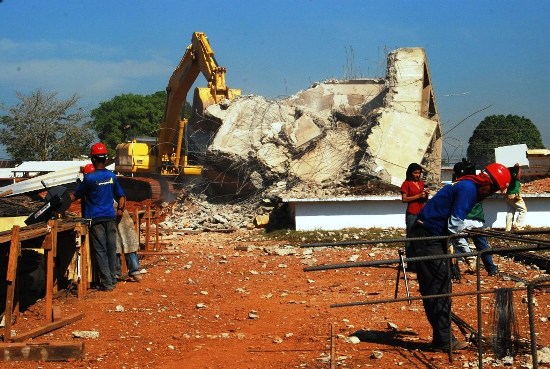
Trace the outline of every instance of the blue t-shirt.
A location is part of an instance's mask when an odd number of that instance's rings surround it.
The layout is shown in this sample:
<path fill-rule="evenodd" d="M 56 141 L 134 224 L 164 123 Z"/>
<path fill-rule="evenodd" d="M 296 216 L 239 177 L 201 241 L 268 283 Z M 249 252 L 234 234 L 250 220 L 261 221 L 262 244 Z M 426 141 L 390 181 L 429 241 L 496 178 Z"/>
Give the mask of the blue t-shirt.
<path fill-rule="evenodd" d="M 463 180 L 445 186 L 434 195 L 426 204 L 418 216 L 418 219 L 422 221 L 424 226 L 435 236 L 441 236 L 449 234 L 449 228 L 450 222 L 454 222 L 455 227 L 457 221 L 462 223 L 477 202 L 477 186 L 472 180 Z M 462 228 L 458 225 L 456 232 L 462 231 Z"/>
<path fill-rule="evenodd" d="M 83 180 L 76 189 L 74 194 L 76 198 L 85 198 L 85 217 L 95 220 L 106 220 L 115 219 L 116 215 L 114 207 L 114 200 L 124 196 L 124 192 L 119 183 L 116 176 L 112 171 L 105 169 L 97 169 L 93 172 L 85 175 Z"/>

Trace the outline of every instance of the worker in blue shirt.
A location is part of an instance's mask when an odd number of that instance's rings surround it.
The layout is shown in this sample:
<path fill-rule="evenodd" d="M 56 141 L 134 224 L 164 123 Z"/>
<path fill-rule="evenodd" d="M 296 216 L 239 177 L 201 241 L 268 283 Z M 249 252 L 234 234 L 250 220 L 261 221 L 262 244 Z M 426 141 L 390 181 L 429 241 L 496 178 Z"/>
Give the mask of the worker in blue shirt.
<path fill-rule="evenodd" d="M 464 228 L 464 221 L 474 205 L 497 191 L 505 191 L 510 183 L 511 177 L 509 170 L 501 164 L 492 163 L 477 175 L 467 175 L 459 178 L 457 182 L 445 186 L 434 195 L 426 204 L 418 216 L 417 221 L 411 232 L 411 236 L 420 240 L 412 241 L 415 256 L 433 256 L 448 254 L 447 239 L 429 239 L 433 236 L 443 236 L 460 233 Z M 466 348 L 468 344 L 450 336 L 451 323 L 450 318 L 451 302 L 450 297 L 423 299 L 424 309 L 429 322 L 432 327 L 432 349 L 436 351 L 461 350 Z M 421 296 L 448 294 L 450 290 L 449 259 L 423 261 L 415 263 Z"/>
<path fill-rule="evenodd" d="M 75 191 L 74 198 L 85 200 L 85 212 L 84 217 L 91 220 L 90 233 L 92 257 L 100 278 L 100 289 L 106 291 L 113 291 L 117 280 L 116 255 L 116 218 L 122 216 L 126 201 L 124 193 L 114 173 L 106 168 L 107 148 L 103 143 L 97 143 L 91 146 L 90 157 L 95 170 L 86 175 Z M 119 203 L 116 212 L 113 205 L 115 200 Z"/>

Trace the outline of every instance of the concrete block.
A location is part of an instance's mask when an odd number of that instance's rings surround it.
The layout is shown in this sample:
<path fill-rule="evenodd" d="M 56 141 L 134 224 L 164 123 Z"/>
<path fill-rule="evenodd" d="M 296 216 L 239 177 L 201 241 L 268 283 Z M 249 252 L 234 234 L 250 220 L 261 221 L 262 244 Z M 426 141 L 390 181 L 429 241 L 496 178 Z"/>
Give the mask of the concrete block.
<path fill-rule="evenodd" d="M 373 127 L 372 131 L 367 140 L 373 158 L 376 163 L 390 174 L 392 184 L 400 187 L 406 176 L 406 169 L 410 163 L 414 162 L 421 163 L 426 151 L 429 147 L 433 136 L 438 126 L 437 122 L 415 115 L 387 109 L 383 109 L 378 119 L 378 125 Z"/>
<path fill-rule="evenodd" d="M 297 148 L 309 142 L 318 138 L 322 135 L 321 129 L 316 125 L 311 117 L 307 115 L 303 115 L 295 121 L 293 125 L 289 124 L 286 127 L 287 135 L 291 144 Z"/>

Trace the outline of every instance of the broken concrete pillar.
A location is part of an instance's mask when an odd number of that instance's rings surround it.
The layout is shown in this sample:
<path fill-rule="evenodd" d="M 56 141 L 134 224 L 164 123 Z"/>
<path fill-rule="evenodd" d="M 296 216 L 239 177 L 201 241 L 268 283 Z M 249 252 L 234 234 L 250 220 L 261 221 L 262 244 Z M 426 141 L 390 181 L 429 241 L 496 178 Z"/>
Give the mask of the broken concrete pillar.
<path fill-rule="evenodd" d="M 424 50 L 419 48 L 397 49 L 388 55 L 387 79 L 367 79 L 344 81 L 324 81 L 281 101 L 270 101 L 258 96 L 243 96 L 225 104 L 213 105 L 206 109 L 204 119 L 216 123 L 203 126 L 220 127 L 212 130 L 213 138 L 207 147 L 204 162 L 206 178 L 224 192 L 244 194 L 261 191 L 275 183 L 304 183 L 311 187 L 347 186 L 373 180 L 399 186 L 404 180 L 407 166 L 414 161 L 425 166 L 430 176 L 429 181 L 440 181 L 442 134 L 427 62 Z"/>

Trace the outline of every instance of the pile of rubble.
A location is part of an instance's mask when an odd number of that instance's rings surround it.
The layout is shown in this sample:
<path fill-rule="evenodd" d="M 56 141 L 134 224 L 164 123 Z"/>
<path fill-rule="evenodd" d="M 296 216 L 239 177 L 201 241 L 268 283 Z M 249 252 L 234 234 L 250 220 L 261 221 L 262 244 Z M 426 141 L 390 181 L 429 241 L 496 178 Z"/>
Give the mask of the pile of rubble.
<path fill-rule="evenodd" d="M 524 193 L 537 194 L 546 193 L 550 193 L 550 178 L 542 178 L 544 179 L 540 179 L 528 182 L 523 184 L 521 190 Z"/>
<path fill-rule="evenodd" d="M 203 162 L 206 177 L 219 192 L 241 194 L 262 191 L 279 181 L 307 183 L 311 187 L 342 187 L 376 181 L 400 186 L 404 179 L 407 166 L 412 162 L 422 163 L 426 167 L 430 182 L 439 182 L 441 165 L 441 129 L 425 53 L 420 47 L 395 50 L 388 55 L 387 79 L 330 80 L 319 83 L 286 99 L 271 101 L 259 96 L 245 96 L 208 107 L 200 120 L 190 122 L 191 130 L 209 130 L 210 137 Z"/>
<path fill-rule="evenodd" d="M 233 228 L 250 227 L 258 217 L 273 213 L 273 209 L 284 207 L 280 202 L 280 198 L 320 198 L 357 195 L 362 191 L 385 193 L 389 191 L 395 195 L 404 179 L 407 166 L 412 162 L 422 163 L 427 171 L 430 182 L 438 183 L 440 178 L 442 133 L 425 52 L 420 48 L 403 48 L 390 53 L 387 60 L 387 77 L 382 79 L 332 80 L 322 82 L 283 100 L 271 101 L 259 96 L 248 95 L 207 107 L 203 116 L 189 122 L 190 140 L 195 140 L 198 147 L 204 146 L 202 188 L 186 191 L 174 205 L 167 221 L 180 223 L 183 228 Z"/>

